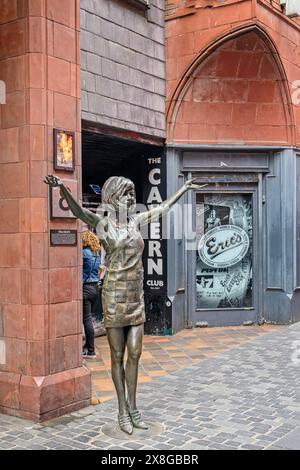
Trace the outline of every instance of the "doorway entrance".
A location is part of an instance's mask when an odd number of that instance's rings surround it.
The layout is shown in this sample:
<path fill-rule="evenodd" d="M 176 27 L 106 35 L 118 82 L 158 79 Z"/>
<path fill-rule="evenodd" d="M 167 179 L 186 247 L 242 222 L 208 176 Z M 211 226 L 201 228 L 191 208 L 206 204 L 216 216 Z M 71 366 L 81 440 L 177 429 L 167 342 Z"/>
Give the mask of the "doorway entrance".
<path fill-rule="evenodd" d="M 218 183 L 207 187 L 200 192 L 196 192 L 193 203 L 194 227 L 196 238 L 195 251 L 188 251 L 188 266 L 192 267 L 188 273 L 188 297 L 189 303 L 188 310 L 189 320 L 194 324 L 205 321 L 209 326 L 234 325 L 258 321 L 259 303 L 259 270 L 258 261 L 259 257 L 258 230 L 258 211 L 257 184 L 222 184 Z"/>
<path fill-rule="evenodd" d="M 142 204 L 146 208 L 157 201 L 158 194 L 165 200 L 166 177 L 164 169 L 165 162 L 164 155 L 164 146 L 151 144 L 145 141 L 128 139 L 83 129 L 82 136 L 82 182 L 83 206 L 96 213 L 101 203 L 101 189 L 106 180 L 112 176 L 122 176 L 131 179 L 135 185 L 137 202 Z M 159 250 L 153 250 L 154 245 L 157 249 L 158 243 L 150 238 L 154 230 L 149 227 L 149 235 L 145 239 L 145 246 L 143 260 L 145 276 L 144 283 L 146 319 L 145 332 L 149 334 L 160 335 L 167 334 L 171 328 L 170 313 L 166 298 L 166 283 L 160 280 L 166 276 L 165 266 L 166 262 L 166 250 L 161 241 Z M 156 259 L 157 252 L 162 259 Z M 154 234 L 156 239 L 157 229 Z M 147 235 L 144 230 L 143 236 Z"/>
<path fill-rule="evenodd" d="M 97 133 L 88 131 L 82 131 L 82 181 L 83 205 L 90 210 L 96 211 L 101 201 L 101 189 L 105 181 L 112 176 L 123 176 L 132 180 L 136 188 L 137 201 L 142 201 L 143 195 L 143 177 L 144 155 L 152 155 L 158 149 L 153 149 L 154 146 L 135 141 Z"/>

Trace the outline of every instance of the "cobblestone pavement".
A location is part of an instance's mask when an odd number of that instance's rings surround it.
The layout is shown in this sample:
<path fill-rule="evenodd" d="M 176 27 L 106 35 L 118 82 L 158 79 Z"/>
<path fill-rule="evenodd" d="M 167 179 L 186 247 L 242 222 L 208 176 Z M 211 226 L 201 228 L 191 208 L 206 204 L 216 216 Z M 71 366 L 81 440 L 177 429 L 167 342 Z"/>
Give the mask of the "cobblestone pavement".
<path fill-rule="evenodd" d="M 117 440 L 103 434 L 101 428 L 105 423 L 114 421 L 116 416 L 116 401 L 112 400 L 44 424 L 34 424 L 16 418 L 0 415 L 0 449 L 141 449 L 152 450 L 243 449 L 300 449 L 300 353 L 299 349 L 300 323 L 273 332 L 207 359 L 153 381 L 139 386 L 139 406 L 146 420 L 159 422 L 164 425 L 164 432 L 152 438 L 144 438 L 133 437 L 128 440 Z"/>
<path fill-rule="evenodd" d="M 277 331 L 280 327 L 266 324 L 262 326 L 254 325 L 250 327 L 239 326 L 233 327 L 199 328 L 186 329 L 172 336 L 145 336 L 143 344 L 143 352 L 139 366 L 139 384 L 149 382 L 158 378 L 192 365 L 208 358 L 216 356 L 223 352 L 246 342 L 254 339 L 259 336 L 267 334 L 276 329 Z M 115 389 L 111 377 L 111 364 L 110 353 L 108 343 L 106 336 L 96 338 L 97 361 L 85 361 L 85 365 L 89 368 L 92 374 L 92 381 L 93 385 L 92 396 L 92 404 L 102 403 L 115 397 Z"/>

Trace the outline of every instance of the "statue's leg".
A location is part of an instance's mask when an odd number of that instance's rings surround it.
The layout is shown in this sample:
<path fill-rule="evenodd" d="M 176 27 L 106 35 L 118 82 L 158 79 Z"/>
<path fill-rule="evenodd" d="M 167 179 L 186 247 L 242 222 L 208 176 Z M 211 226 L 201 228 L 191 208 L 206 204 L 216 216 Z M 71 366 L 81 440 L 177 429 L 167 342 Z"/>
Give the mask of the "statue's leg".
<path fill-rule="evenodd" d="M 126 400 L 125 385 L 124 355 L 126 340 L 126 329 L 121 327 L 119 328 L 107 328 L 107 336 L 111 353 L 111 363 L 112 379 L 116 388 L 119 410 L 119 424 L 121 429 L 128 434 L 132 434 L 132 425 L 130 421 Z"/>
<path fill-rule="evenodd" d="M 127 338 L 127 351 L 128 357 L 127 359 L 125 375 L 127 387 L 127 395 L 128 407 L 132 422 L 134 427 L 142 429 L 148 429 L 148 426 L 142 422 L 141 416 L 139 412 L 136 407 L 136 395 L 138 376 L 138 369 L 139 361 L 142 351 L 143 334 L 144 328 L 144 324 L 129 327 Z"/>
<path fill-rule="evenodd" d="M 126 337 L 124 328 L 107 328 L 107 336 L 110 348 L 111 354 L 111 365 L 112 379 L 114 383 L 116 389 L 119 405 L 119 411 L 121 415 L 127 413 L 127 410 L 125 394 L 125 382 L 124 359 L 124 354 L 126 341 Z"/>
<path fill-rule="evenodd" d="M 126 370 L 125 374 L 127 387 L 128 399 L 128 403 L 131 408 L 136 408 L 136 394 L 138 375 L 138 366 L 140 357 L 142 352 L 143 332 L 144 328 L 144 324 L 134 326 L 130 326 L 127 336 L 127 354 L 128 354 L 126 366 Z"/>

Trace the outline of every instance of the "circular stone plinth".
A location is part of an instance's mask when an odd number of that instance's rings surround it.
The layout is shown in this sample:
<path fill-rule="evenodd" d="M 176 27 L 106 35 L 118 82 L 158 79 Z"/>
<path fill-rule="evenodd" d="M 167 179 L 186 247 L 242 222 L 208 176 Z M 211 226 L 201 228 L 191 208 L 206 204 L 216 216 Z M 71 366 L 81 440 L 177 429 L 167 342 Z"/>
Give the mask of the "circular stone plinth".
<path fill-rule="evenodd" d="M 150 427 L 146 430 L 135 428 L 133 428 L 133 433 L 130 435 L 121 430 L 117 422 L 113 422 L 105 424 L 100 430 L 106 435 L 113 438 L 118 439 L 134 440 L 139 439 L 152 437 L 157 435 L 164 431 L 164 426 L 159 423 L 146 421 L 145 423 Z"/>

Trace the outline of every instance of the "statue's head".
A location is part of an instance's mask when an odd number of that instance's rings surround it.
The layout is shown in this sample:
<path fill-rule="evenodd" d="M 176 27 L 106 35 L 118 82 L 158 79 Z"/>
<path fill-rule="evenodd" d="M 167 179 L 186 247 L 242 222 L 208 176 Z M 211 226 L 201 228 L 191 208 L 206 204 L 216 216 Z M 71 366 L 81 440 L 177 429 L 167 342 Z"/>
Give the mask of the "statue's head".
<path fill-rule="evenodd" d="M 135 212 L 136 206 L 136 199 L 135 188 L 134 183 L 130 180 L 124 177 L 113 176 L 108 179 L 105 183 L 102 189 L 102 203 L 113 206 L 114 210 L 118 212 L 125 211 L 129 214 Z"/>

